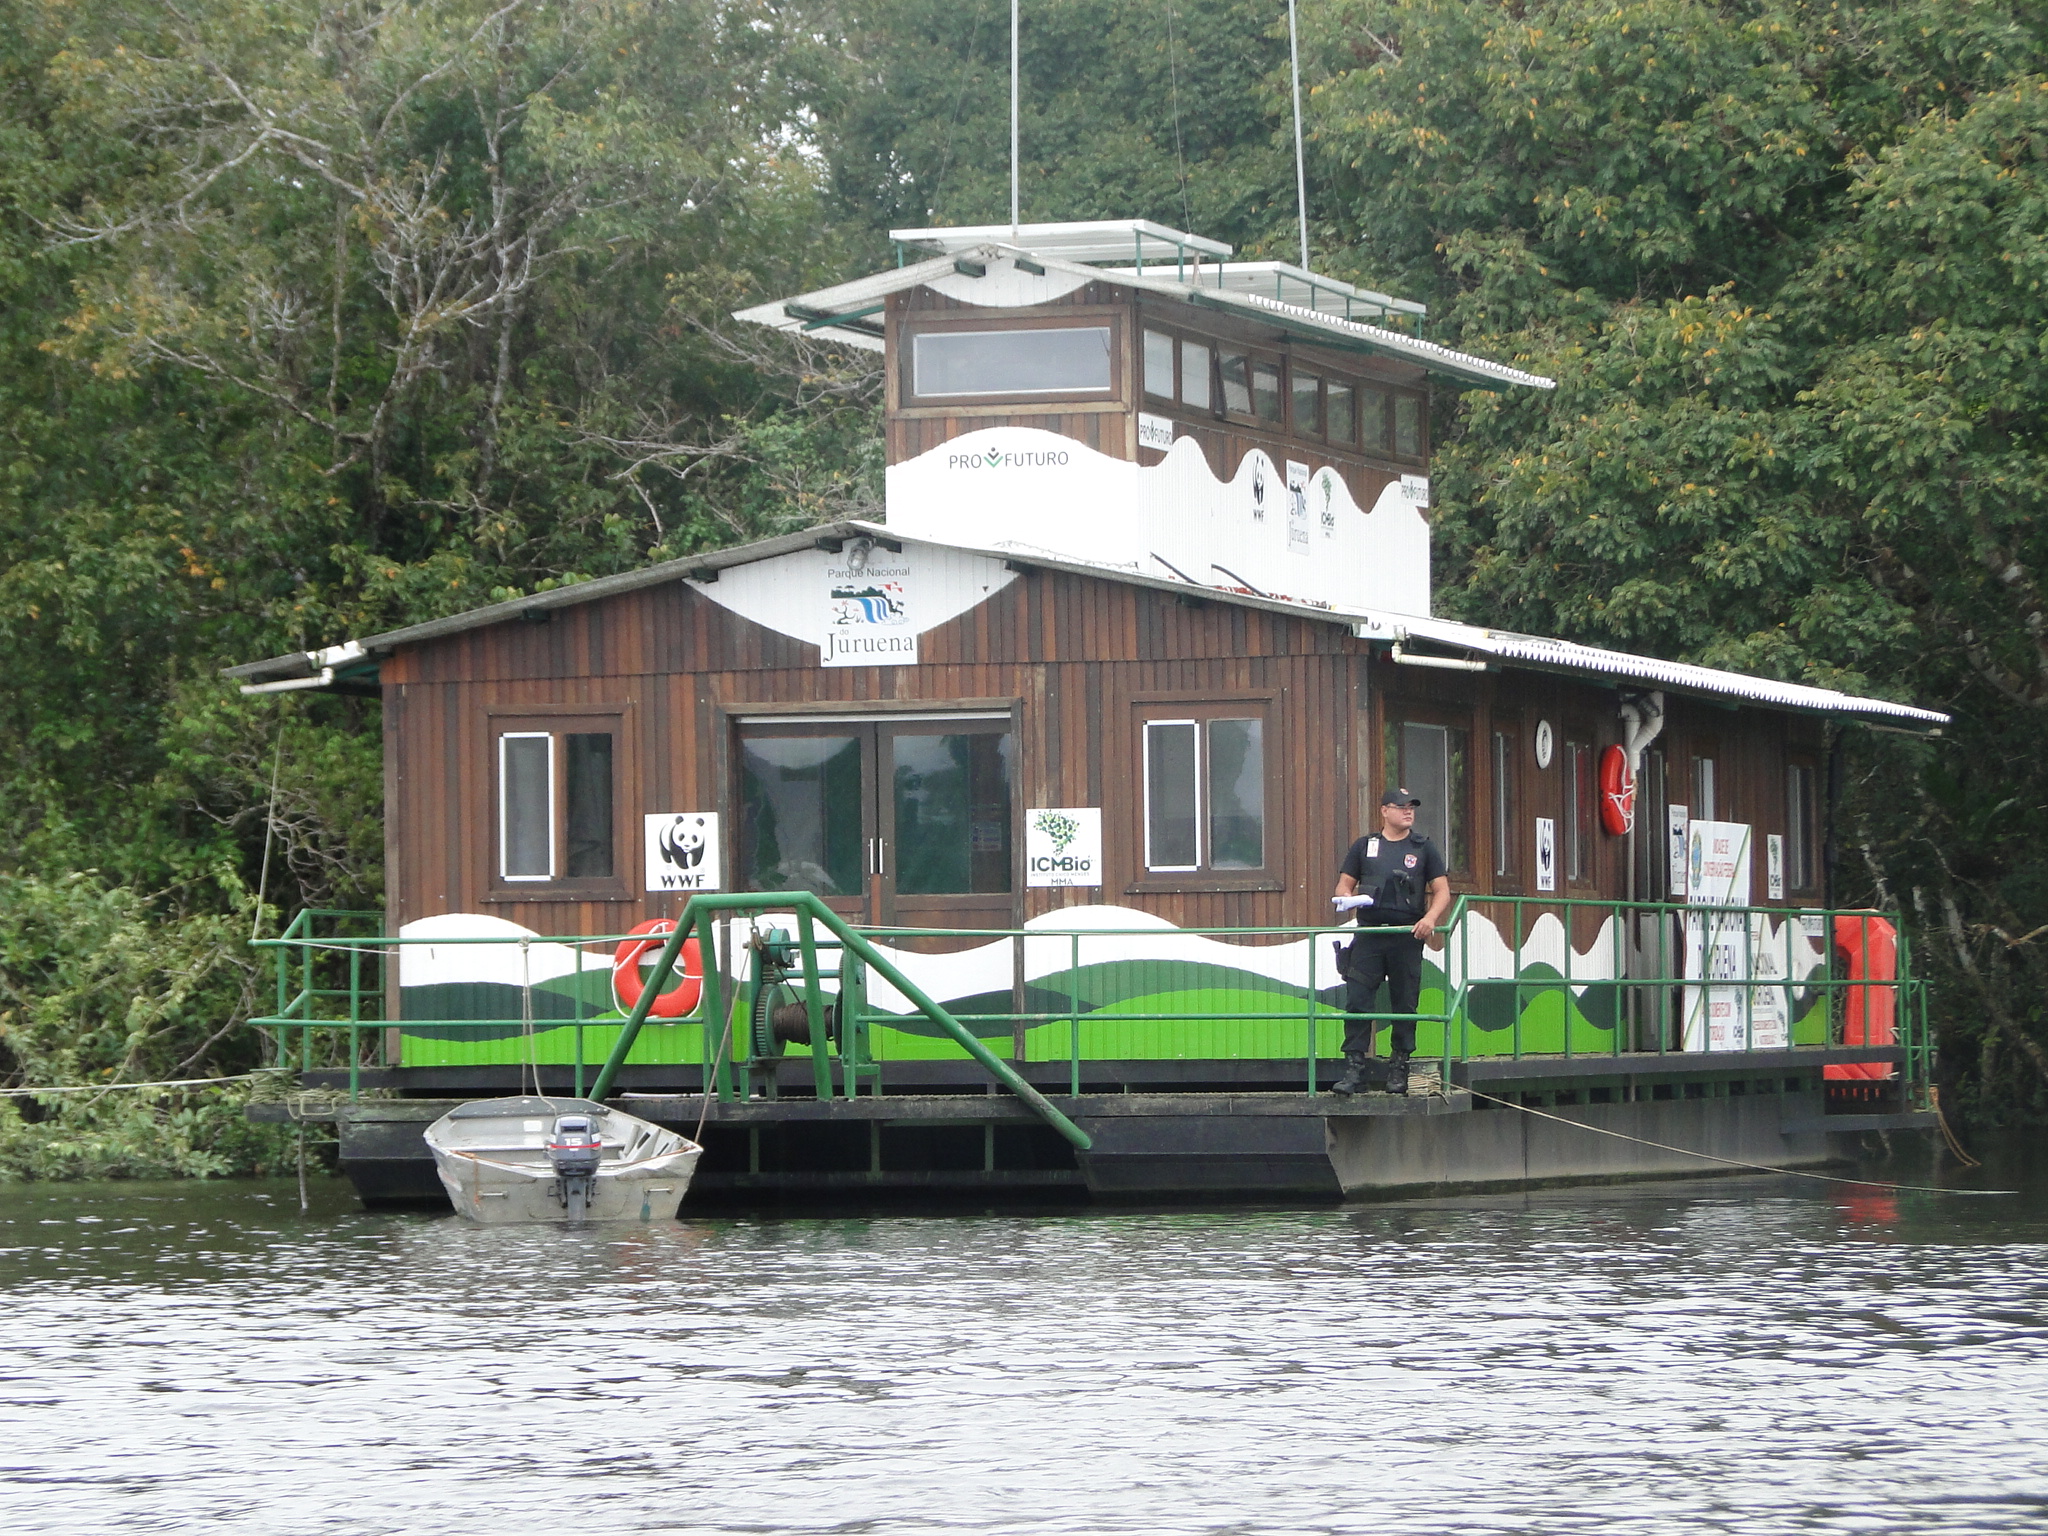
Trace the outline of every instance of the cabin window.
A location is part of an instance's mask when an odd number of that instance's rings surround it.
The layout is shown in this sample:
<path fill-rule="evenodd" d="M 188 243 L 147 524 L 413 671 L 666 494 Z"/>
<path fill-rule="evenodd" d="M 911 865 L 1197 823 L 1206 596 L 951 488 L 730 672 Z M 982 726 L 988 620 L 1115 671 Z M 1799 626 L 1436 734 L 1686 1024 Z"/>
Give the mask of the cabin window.
<path fill-rule="evenodd" d="M 1594 824 L 1596 814 L 1597 784 L 1595 776 L 1593 747 L 1583 743 L 1567 741 L 1564 758 L 1566 802 L 1565 831 L 1565 873 L 1570 883 L 1584 883 L 1592 879 Z"/>
<path fill-rule="evenodd" d="M 1493 845 L 1493 871 L 1496 878 L 1511 879 L 1515 873 L 1515 856 L 1519 841 L 1516 834 L 1517 770 L 1519 754 L 1516 732 L 1494 730 L 1491 739 L 1491 760 L 1492 812 L 1490 829 Z"/>
<path fill-rule="evenodd" d="M 1470 836 L 1467 825 L 1470 731 L 1463 727 L 1416 720 L 1392 720 L 1384 740 L 1384 782 L 1387 787 L 1405 787 L 1424 803 L 1417 809 L 1415 828 L 1436 842 L 1452 874 L 1470 874 L 1471 866 Z"/>
<path fill-rule="evenodd" d="M 590 727 L 608 721 L 555 724 L 552 720 L 514 727 L 501 724 L 496 733 L 498 875 L 506 883 L 613 881 L 618 873 L 616 731 Z"/>
<path fill-rule="evenodd" d="M 1143 374 L 1145 393 L 1168 401 L 1175 397 L 1174 378 L 1174 338 L 1162 332 L 1147 330 L 1143 334 Z"/>
<path fill-rule="evenodd" d="M 1362 447 L 1366 452 L 1384 454 L 1388 448 L 1387 415 L 1387 395 L 1385 391 L 1369 387 L 1360 387 L 1358 394 Z"/>
<path fill-rule="evenodd" d="M 1715 760 L 1709 756 L 1695 756 L 1692 760 L 1692 802 L 1690 813 L 1693 820 L 1720 820 L 1717 813 Z"/>
<path fill-rule="evenodd" d="M 614 873 L 613 735 L 606 732 L 573 732 L 565 735 L 565 870 L 569 879 L 610 878 Z"/>
<path fill-rule="evenodd" d="M 1355 406 L 1353 385 L 1331 379 L 1326 388 L 1326 427 L 1328 440 L 1333 443 L 1349 445 L 1355 441 Z"/>
<path fill-rule="evenodd" d="M 1323 434 L 1322 381 L 1318 375 L 1295 369 L 1291 374 L 1292 409 L 1293 413 L 1292 430 L 1296 436 L 1319 437 Z"/>
<path fill-rule="evenodd" d="M 1112 385 L 1112 332 L 1105 325 L 1021 328 L 972 331 L 932 330 L 912 336 L 912 394 L 921 399 L 1108 394 Z"/>
<path fill-rule="evenodd" d="M 1249 713 L 1256 705 L 1216 705 L 1190 716 L 1143 719 L 1144 863 L 1149 872 L 1238 874 L 1265 869 L 1267 861 L 1266 810 L 1266 768 L 1263 712 Z"/>
<path fill-rule="evenodd" d="M 1229 414 L 1247 416 L 1252 414 L 1251 373 L 1251 360 L 1243 353 L 1223 352 L 1220 359 L 1219 371 L 1221 383 L 1223 409 Z"/>
<path fill-rule="evenodd" d="M 543 732 L 507 733 L 500 737 L 500 833 L 502 874 L 506 880 L 546 880 L 554 877 L 553 797 L 553 737 Z"/>
<path fill-rule="evenodd" d="M 1787 767 L 1786 862 L 1786 880 L 1789 890 L 1812 891 L 1818 884 L 1816 793 L 1816 770 L 1812 764 L 1795 762 Z"/>
<path fill-rule="evenodd" d="M 1418 458 L 1422 456 L 1422 426 L 1421 399 L 1416 395 L 1401 394 L 1394 396 L 1394 451 L 1397 457 Z"/>
<path fill-rule="evenodd" d="M 1254 361 L 1251 370 L 1253 413 L 1261 420 L 1277 426 L 1283 422 L 1283 404 L 1281 370 L 1277 364 Z"/>
<path fill-rule="evenodd" d="M 1205 344 L 1183 339 L 1180 344 L 1180 399 L 1189 407 L 1205 411 L 1211 409 L 1212 397 L 1211 375 L 1212 363 L 1211 349 Z"/>

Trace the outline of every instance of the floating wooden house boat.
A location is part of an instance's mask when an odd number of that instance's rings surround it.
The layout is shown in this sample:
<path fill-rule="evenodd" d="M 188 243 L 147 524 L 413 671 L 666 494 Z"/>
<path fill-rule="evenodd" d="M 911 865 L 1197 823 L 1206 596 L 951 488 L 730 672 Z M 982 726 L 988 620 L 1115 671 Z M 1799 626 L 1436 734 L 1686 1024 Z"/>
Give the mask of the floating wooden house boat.
<path fill-rule="evenodd" d="M 231 670 L 248 691 L 373 687 L 385 706 L 388 914 L 302 916 L 280 943 L 279 1035 L 296 1052 L 347 1038 L 333 1081 L 397 1091 L 341 1109 L 344 1163 L 372 1199 L 435 1188 L 418 1131 L 457 1098 L 512 1092 L 524 1074 L 568 1095 L 590 1087 L 639 988 L 641 945 L 617 966 L 619 938 L 707 893 L 810 891 L 1087 1133 L 1064 1140 L 892 986 L 847 960 L 830 975 L 797 979 L 773 910 L 723 915 L 707 957 L 733 1006 L 715 1018 L 686 983 L 656 1006 L 611 1085 L 645 1118 L 707 1129 L 693 1196 L 947 1187 L 1141 1196 L 1309 1195 L 1713 1170 L 1692 1152 L 1776 1166 L 1828 1159 L 1858 1132 L 1925 1125 L 1925 1003 L 1889 921 L 1832 907 L 1834 744 L 1847 725 L 1934 730 L 1945 717 L 1902 704 L 1456 622 L 1432 613 L 1429 460 L 1433 389 L 1545 390 L 1550 380 L 1426 340 L 1419 307 L 1143 221 L 899 232 L 901 266 L 743 312 L 743 319 L 881 352 L 887 372 L 887 514 L 689 558 Z M 1439 1063 L 1440 1092 L 1333 1099 L 1345 998 L 1331 955 L 1329 897 L 1340 856 L 1392 784 L 1420 795 L 1420 828 L 1446 851 L 1457 907 L 1428 957 L 1419 1056 Z M 820 985 L 834 996 L 829 1020 L 798 1001 Z"/>

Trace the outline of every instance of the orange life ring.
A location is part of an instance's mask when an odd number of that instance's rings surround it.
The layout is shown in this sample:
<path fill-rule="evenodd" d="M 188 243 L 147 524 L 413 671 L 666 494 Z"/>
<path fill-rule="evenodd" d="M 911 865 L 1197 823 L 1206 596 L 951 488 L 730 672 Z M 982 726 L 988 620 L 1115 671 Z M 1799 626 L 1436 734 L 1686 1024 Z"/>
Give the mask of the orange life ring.
<path fill-rule="evenodd" d="M 656 937 L 664 939 L 675 930 L 674 920 L 659 917 L 639 923 L 620 944 L 615 954 L 612 978 L 614 994 L 622 1011 L 629 1013 L 639 1004 L 645 985 L 639 964 L 645 953 L 656 948 Z M 671 1019 L 685 1017 L 695 1009 L 701 994 L 703 973 L 700 941 L 693 935 L 684 941 L 679 955 L 676 985 L 655 997 L 649 1009 L 650 1016 Z"/>
<path fill-rule="evenodd" d="M 1615 837 L 1625 835 L 1633 829 L 1635 819 L 1636 779 L 1628 764 L 1622 747 L 1610 745 L 1603 750 L 1599 763 L 1600 817 L 1604 830 Z"/>
<path fill-rule="evenodd" d="M 1842 914 L 1833 918 L 1834 945 L 1845 961 L 1845 969 L 1850 982 L 1897 980 L 1897 934 L 1892 922 L 1874 914 Z M 1885 986 L 1850 986 L 1840 989 L 1845 993 L 1843 1044 L 1847 1046 L 1890 1046 L 1896 1043 L 1896 988 Z M 1895 1065 L 1881 1061 L 1827 1065 L 1823 1077 L 1832 1080 L 1890 1079 L 1898 1073 Z"/>

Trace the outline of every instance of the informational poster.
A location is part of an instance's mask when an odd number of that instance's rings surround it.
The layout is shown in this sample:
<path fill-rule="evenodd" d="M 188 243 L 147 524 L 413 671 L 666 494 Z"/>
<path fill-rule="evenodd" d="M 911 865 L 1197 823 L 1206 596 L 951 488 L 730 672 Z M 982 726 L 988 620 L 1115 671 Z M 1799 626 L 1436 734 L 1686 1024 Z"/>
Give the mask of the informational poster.
<path fill-rule="evenodd" d="M 905 556 L 887 553 L 879 545 L 871 547 L 871 557 L 857 562 L 833 560 L 826 565 L 825 621 L 820 649 L 822 666 L 843 666 L 914 664 L 918 661 L 918 640 L 911 616 L 912 570 Z M 860 548 L 865 540 L 848 546 L 849 550 Z"/>
<path fill-rule="evenodd" d="M 1307 556 L 1312 554 L 1310 518 L 1308 506 L 1308 486 L 1310 466 L 1296 461 L 1288 461 L 1286 465 L 1287 497 L 1287 542 L 1290 553 Z"/>
<path fill-rule="evenodd" d="M 1553 818 L 1536 818 L 1535 825 L 1536 888 L 1540 892 L 1554 892 L 1556 888 L 1556 824 Z"/>
<path fill-rule="evenodd" d="M 707 892 L 722 889 L 722 863 L 718 813 L 650 813 L 643 817 L 645 889 L 650 892 Z"/>
<path fill-rule="evenodd" d="M 1693 820 L 1688 826 L 1686 903 L 1694 909 L 1685 916 L 1684 1050 L 1709 1052 L 1782 1047 L 1788 1043 L 1788 1014 L 1781 985 L 1755 985 L 1783 981 L 1768 917 L 1746 911 L 1752 899 L 1752 829 L 1746 824 Z"/>
<path fill-rule="evenodd" d="M 1099 887 L 1102 883 L 1102 809 L 1094 807 L 1030 809 L 1025 814 L 1025 852 L 1028 887 L 1057 888 Z"/>
<path fill-rule="evenodd" d="M 1784 868 L 1784 840 L 1781 835 L 1773 834 L 1767 836 L 1767 899 L 1774 901 L 1784 900 L 1785 891 Z"/>
<path fill-rule="evenodd" d="M 1669 880 L 1668 892 L 1671 897 L 1682 900 L 1686 897 L 1688 885 L 1687 860 L 1689 810 L 1688 806 L 1675 804 L 1667 807 L 1667 825 Z"/>

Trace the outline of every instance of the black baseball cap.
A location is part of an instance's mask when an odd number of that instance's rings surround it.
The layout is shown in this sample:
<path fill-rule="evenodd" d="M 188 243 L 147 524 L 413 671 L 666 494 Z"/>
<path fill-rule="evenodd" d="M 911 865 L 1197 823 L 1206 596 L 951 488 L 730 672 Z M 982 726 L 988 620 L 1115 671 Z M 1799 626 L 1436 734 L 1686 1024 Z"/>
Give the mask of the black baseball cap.
<path fill-rule="evenodd" d="M 1391 788 L 1383 792 L 1379 802 L 1380 806 L 1395 806 L 1418 807 L 1423 803 L 1420 798 L 1413 795 L 1406 788 Z"/>

